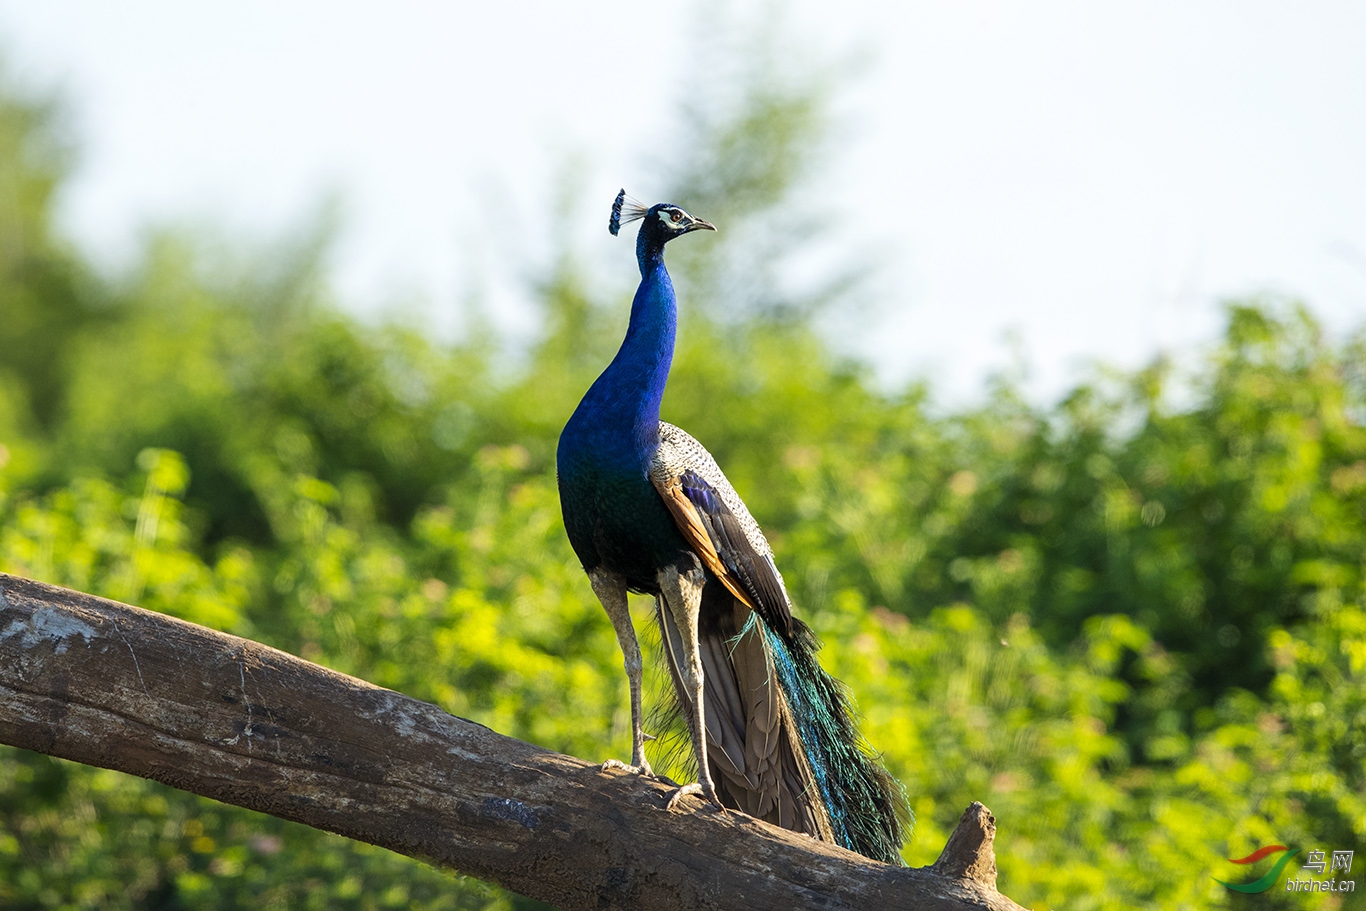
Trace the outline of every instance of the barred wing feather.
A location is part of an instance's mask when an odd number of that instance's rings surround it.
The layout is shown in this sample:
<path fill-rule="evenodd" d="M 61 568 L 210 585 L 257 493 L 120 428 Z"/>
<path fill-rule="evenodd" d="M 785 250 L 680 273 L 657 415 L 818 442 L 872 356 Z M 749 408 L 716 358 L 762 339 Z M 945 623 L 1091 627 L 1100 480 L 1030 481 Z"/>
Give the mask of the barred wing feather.
<path fill-rule="evenodd" d="M 792 632 L 791 605 L 781 576 L 773 560 L 771 548 L 758 526 L 714 459 L 699 442 L 677 427 L 660 422 L 660 443 L 649 474 L 680 530 L 708 569 L 743 603 L 760 614 L 771 627 L 789 637 Z"/>

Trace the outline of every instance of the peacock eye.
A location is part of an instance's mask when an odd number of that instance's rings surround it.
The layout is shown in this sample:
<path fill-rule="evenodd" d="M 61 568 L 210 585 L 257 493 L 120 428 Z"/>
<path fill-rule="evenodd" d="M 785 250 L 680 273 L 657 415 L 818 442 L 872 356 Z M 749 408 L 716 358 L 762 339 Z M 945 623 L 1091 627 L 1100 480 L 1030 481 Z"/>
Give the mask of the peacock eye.
<path fill-rule="evenodd" d="M 676 223 L 680 221 L 682 217 L 682 213 L 676 210 L 671 213 L 671 217 L 672 221 Z"/>

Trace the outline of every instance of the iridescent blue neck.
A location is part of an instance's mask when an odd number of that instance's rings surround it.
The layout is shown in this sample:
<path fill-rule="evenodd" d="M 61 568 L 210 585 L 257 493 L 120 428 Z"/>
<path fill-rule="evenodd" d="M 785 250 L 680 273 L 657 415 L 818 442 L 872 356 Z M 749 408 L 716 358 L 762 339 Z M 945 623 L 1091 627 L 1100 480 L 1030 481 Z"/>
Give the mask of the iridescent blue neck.
<path fill-rule="evenodd" d="M 662 245 L 638 241 L 637 252 L 642 278 L 633 301 L 628 329 L 616 356 L 588 391 L 571 421 L 597 436 L 613 438 L 617 444 L 627 446 L 635 458 L 648 457 L 657 445 L 660 406 L 670 370 L 676 335 L 676 296 L 663 260 Z"/>

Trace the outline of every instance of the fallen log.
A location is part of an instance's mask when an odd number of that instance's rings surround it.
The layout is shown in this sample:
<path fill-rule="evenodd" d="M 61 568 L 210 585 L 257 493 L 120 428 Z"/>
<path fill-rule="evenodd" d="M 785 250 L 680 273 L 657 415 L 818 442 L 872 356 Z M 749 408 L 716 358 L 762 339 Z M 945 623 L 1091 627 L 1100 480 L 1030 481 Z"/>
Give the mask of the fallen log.
<path fill-rule="evenodd" d="M 917 870 L 888 866 L 692 798 L 666 811 L 669 786 L 529 745 L 400 694 L 333 671 L 270 647 L 131 606 L 0 572 L 0 743 L 152 779 L 186 791 L 355 838 L 504 886 L 569 911 L 584 909 L 773 909 L 923 909 L 927 911 L 1020 909 L 995 889 L 994 819 L 981 803 L 970 805 L 935 865 Z"/>

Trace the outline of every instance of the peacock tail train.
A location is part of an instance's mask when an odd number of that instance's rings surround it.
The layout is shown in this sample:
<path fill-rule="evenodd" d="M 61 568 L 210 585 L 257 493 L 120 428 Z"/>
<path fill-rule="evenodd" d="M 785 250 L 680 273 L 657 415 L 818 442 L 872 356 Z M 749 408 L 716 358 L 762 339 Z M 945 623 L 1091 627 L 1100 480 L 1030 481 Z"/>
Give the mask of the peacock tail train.
<path fill-rule="evenodd" d="M 814 655 L 820 645 L 808 625 L 794 618 L 794 635 L 789 643 L 755 614 L 755 623 L 761 625 L 773 651 L 776 676 L 791 707 L 801 739 L 828 812 L 837 844 L 885 863 L 901 863 L 900 850 L 913 825 L 913 816 L 901 786 L 869 753 L 857 729 L 846 688 L 822 668 Z"/>
<path fill-rule="evenodd" d="M 730 610 L 710 613 L 724 620 L 700 631 L 707 679 L 706 700 L 708 759 L 714 772 L 719 770 L 718 789 L 726 805 L 781 826 L 806 833 L 885 863 L 902 864 L 900 851 L 915 822 L 903 789 L 870 752 L 858 731 L 847 688 L 823 669 L 816 656 L 820 643 L 805 623 L 793 617 L 791 637 L 785 636 L 736 599 L 730 598 Z M 725 739 L 747 722 L 745 707 L 734 704 L 739 693 L 752 692 L 776 679 L 780 694 L 777 729 L 769 734 L 788 742 L 786 775 L 791 805 L 781 797 L 771 803 L 756 803 L 756 794 L 774 794 L 773 782 L 756 782 L 753 775 L 738 775 Z M 665 656 L 674 682 L 670 694 L 677 698 L 686 691 L 679 685 L 677 630 L 667 610 L 656 610 Z M 739 685 L 732 687 L 722 685 L 732 679 Z M 766 745 L 748 752 L 761 754 Z M 813 781 L 818 795 L 809 794 Z"/>

